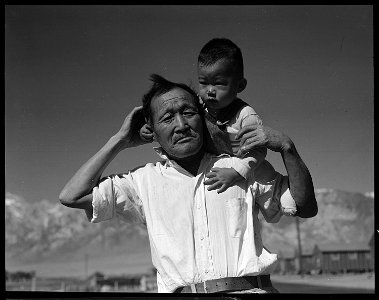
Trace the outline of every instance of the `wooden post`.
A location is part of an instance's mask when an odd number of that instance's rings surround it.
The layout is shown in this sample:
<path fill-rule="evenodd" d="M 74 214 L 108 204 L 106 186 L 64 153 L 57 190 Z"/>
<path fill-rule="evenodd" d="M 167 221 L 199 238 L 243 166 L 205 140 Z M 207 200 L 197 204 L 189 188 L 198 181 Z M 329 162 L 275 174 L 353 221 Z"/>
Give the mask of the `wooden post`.
<path fill-rule="evenodd" d="M 61 292 L 65 292 L 65 282 L 63 281 L 61 281 L 61 286 L 60 290 Z"/>
<path fill-rule="evenodd" d="M 302 252 L 301 239 L 300 232 L 299 217 L 295 217 L 296 221 L 297 238 L 298 246 L 298 255 L 299 269 L 299 273 L 302 277 L 303 276 L 302 259 Z"/>
<path fill-rule="evenodd" d="M 87 281 L 88 277 L 88 255 L 86 252 L 85 257 L 85 278 Z"/>
<path fill-rule="evenodd" d="M 31 291 L 36 291 L 36 278 L 35 274 L 32 278 L 31 283 Z"/>

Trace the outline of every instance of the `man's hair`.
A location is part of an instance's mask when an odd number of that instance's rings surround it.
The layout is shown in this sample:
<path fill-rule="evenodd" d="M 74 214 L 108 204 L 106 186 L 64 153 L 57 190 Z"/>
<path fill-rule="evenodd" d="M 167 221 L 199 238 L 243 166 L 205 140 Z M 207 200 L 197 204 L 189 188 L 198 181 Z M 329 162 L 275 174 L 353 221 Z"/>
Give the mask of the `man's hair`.
<path fill-rule="evenodd" d="M 239 47 L 234 43 L 230 40 L 226 38 L 214 38 L 205 44 L 201 50 L 198 57 L 198 67 L 206 66 L 210 66 L 214 65 L 217 61 L 224 60 L 232 62 L 235 69 L 235 75 L 240 76 L 242 79 L 244 75 L 243 68 L 243 60 L 242 53 Z"/>
<path fill-rule="evenodd" d="M 194 101 L 195 101 L 199 108 L 200 113 L 200 105 L 198 100 L 197 102 L 197 93 L 189 86 L 185 84 L 181 83 L 172 82 L 168 80 L 157 74 L 151 74 L 150 79 L 153 83 L 149 91 L 144 95 L 142 100 L 143 104 L 143 111 L 146 121 L 150 121 L 152 113 L 151 110 L 151 103 L 152 99 L 170 91 L 176 88 L 179 88 L 184 90 L 194 97 Z"/>

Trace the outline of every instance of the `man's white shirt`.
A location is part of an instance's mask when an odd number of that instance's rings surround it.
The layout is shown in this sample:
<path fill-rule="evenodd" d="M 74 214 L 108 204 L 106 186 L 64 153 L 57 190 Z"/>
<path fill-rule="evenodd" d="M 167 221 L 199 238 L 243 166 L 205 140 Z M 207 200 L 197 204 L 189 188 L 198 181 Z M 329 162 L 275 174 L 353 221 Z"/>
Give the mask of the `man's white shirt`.
<path fill-rule="evenodd" d="M 219 194 L 215 190 L 209 191 L 204 183 L 205 175 L 213 168 L 231 168 L 237 158 L 226 155 L 215 156 L 205 153 L 196 176 L 192 175 L 173 161 L 168 159 L 161 148 L 156 148 L 157 153 L 165 160 L 155 163 L 149 163 L 128 173 L 105 177 L 93 188 L 92 215 L 87 212 L 87 216 L 91 222 L 95 223 L 118 217 L 128 222 L 139 222 L 146 225 L 149 237 L 153 264 L 157 270 L 158 292 L 172 292 L 178 287 L 217 278 L 267 274 L 271 273 L 276 266 L 277 255 L 271 253 L 264 248 L 261 238 L 258 214 L 260 210 L 267 222 L 277 222 L 283 214 L 292 215 L 296 212 L 296 205 L 289 191 L 287 178 L 262 164 L 249 180 L 243 181 Z"/>

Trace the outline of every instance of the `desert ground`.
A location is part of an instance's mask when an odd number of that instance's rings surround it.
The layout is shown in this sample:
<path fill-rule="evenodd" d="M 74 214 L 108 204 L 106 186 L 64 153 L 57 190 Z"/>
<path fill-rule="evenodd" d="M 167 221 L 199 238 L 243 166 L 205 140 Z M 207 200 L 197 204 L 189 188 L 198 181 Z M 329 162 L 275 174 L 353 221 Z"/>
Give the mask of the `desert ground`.
<path fill-rule="evenodd" d="M 273 275 L 271 276 L 274 286 L 282 293 L 375 293 L 375 273 L 364 273 L 362 274 L 347 274 L 331 275 L 327 274 L 319 275 L 306 275 L 302 276 L 298 275 Z"/>

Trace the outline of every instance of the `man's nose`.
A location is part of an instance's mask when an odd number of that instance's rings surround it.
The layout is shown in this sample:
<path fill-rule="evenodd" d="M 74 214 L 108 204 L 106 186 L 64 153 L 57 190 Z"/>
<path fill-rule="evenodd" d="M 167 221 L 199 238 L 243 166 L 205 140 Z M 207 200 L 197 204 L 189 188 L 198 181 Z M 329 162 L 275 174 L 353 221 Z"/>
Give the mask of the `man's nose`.
<path fill-rule="evenodd" d="M 183 130 L 187 128 L 188 124 L 186 119 L 180 114 L 178 114 L 175 119 L 176 125 L 176 130 Z"/>

